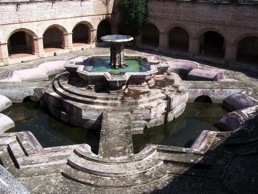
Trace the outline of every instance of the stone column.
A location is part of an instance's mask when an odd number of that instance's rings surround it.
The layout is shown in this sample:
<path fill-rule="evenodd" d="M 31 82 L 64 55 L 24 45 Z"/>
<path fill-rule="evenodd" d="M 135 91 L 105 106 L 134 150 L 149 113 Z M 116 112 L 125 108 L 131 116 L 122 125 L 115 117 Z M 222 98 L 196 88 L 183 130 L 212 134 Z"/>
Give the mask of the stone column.
<path fill-rule="evenodd" d="M 236 61 L 237 55 L 237 49 L 238 51 L 237 46 L 237 45 L 230 42 L 227 42 L 226 45 L 226 47 L 224 59 L 226 61 Z"/>
<path fill-rule="evenodd" d="M 0 41 L 0 62 L 1 60 L 4 64 L 8 64 L 9 62 L 9 56 L 8 47 L 7 45 L 9 44 L 5 43 L 1 43 Z"/>
<path fill-rule="evenodd" d="M 89 44 L 95 43 L 97 39 L 97 29 L 90 29 L 89 32 L 88 37 L 89 35 L 88 40 L 89 38 Z"/>
<path fill-rule="evenodd" d="M 63 48 L 66 50 L 72 51 L 73 46 L 72 43 L 73 43 L 72 40 L 72 33 L 63 33 L 63 37 L 62 35 L 63 39 L 63 46 L 64 44 Z"/>
<path fill-rule="evenodd" d="M 124 47 L 123 43 L 111 43 L 110 48 L 110 64 L 112 67 L 113 68 L 121 68 L 125 63 L 124 58 L 124 54 L 123 49 L 124 51 Z"/>
<path fill-rule="evenodd" d="M 43 38 L 41 37 L 33 37 L 32 50 L 33 54 L 36 55 L 41 58 L 44 57 L 44 51 L 43 42 Z"/>
<path fill-rule="evenodd" d="M 168 34 L 163 32 L 161 32 L 159 38 L 159 49 L 163 50 L 168 49 Z"/>
<path fill-rule="evenodd" d="M 193 55 L 199 54 L 200 52 L 200 39 L 196 37 L 190 37 L 189 40 L 189 47 L 188 52 Z"/>

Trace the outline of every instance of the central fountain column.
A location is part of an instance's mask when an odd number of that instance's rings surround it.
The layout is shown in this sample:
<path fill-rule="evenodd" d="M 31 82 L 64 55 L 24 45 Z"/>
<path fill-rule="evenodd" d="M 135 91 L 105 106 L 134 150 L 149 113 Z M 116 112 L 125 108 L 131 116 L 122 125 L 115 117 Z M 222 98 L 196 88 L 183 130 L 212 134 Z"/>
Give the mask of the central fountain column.
<path fill-rule="evenodd" d="M 125 65 L 124 54 L 123 49 L 124 51 L 124 45 L 121 43 L 111 43 L 110 46 L 110 66 L 115 69 L 123 67 Z"/>
<path fill-rule="evenodd" d="M 124 66 L 125 66 L 124 54 L 123 49 L 124 51 L 124 45 L 125 43 L 133 40 L 133 37 L 126 35 L 107 35 L 100 38 L 105 42 L 111 43 L 110 44 L 110 66 L 115 69 L 120 68 L 121 68 Z"/>

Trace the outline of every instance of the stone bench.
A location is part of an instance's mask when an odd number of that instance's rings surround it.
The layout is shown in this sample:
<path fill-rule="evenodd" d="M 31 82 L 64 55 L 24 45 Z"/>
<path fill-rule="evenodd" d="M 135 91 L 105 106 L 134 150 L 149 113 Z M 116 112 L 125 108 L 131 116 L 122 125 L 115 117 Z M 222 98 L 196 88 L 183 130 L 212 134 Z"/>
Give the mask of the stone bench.
<path fill-rule="evenodd" d="M 189 72 L 193 69 L 197 68 L 199 64 L 197 62 L 186 60 L 174 59 L 176 60 L 171 60 L 166 62 L 168 63 L 169 67 L 167 71 L 170 72 L 174 72 L 179 74 L 182 79 L 186 79 L 187 76 Z"/>
<path fill-rule="evenodd" d="M 254 128 L 254 124 L 251 122 L 257 117 L 258 113 L 258 105 L 257 105 L 250 107 L 240 110 L 228 113 L 227 115 L 220 119 L 218 126 L 224 130 L 229 131 L 239 132 L 243 132 L 251 130 Z"/>
<path fill-rule="evenodd" d="M 241 109 L 250 107 L 254 105 L 258 104 L 258 101 L 247 95 L 241 92 L 237 93 L 236 93 L 228 97 L 223 100 L 223 106 L 227 109 L 231 111 L 233 111 Z"/>
<path fill-rule="evenodd" d="M 187 80 L 202 81 L 218 81 L 223 78 L 223 71 L 218 69 L 209 68 L 205 68 L 200 67 L 196 68 L 195 68 L 190 71 L 187 77 Z"/>

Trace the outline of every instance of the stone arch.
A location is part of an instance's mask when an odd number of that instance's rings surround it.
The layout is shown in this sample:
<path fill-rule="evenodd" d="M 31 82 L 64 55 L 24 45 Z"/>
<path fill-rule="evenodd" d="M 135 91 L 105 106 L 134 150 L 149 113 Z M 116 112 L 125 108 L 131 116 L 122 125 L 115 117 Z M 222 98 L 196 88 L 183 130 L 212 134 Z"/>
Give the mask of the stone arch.
<path fill-rule="evenodd" d="M 33 54 L 33 38 L 38 36 L 34 33 L 34 32 L 28 29 L 22 28 L 21 28 L 13 31 L 9 36 L 7 41 L 8 45 L 8 50 L 9 56 L 17 54 Z"/>
<path fill-rule="evenodd" d="M 44 31 L 43 38 L 43 43 L 44 49 L 49 48 L 63 48 L 64 46 L 64 41 L 63 34 L 67 33 L 67 31 L 63 26 L 57 25 L 51 25 Z"/>
<path fill-rule="evenodd" d="M 99 23 L 99 24 L 97 28 L 97 41 L 98 41 L 102 40 L 100 38 L 103 36 L 112 34 L 111 33 L 111 25 L 110 21 L 109 21 L 105 19 L 103 20 Z"/>
<path fill-rule="evenodd" d="M 208 56 L 214 58 L 223 59 L 225 54 L 225 40 L 223 34 L 216 30 L 205 30 L 207 31 L 202 31 L 203 33 L 199 35 L 200 43 L 200 54 L 206 56 Z"/>
<path fill-rule="evenodd" d="M 194 101 L 195 102 L 199 102 L 212 103 L 212 100 L 209 96 L 205 95 L 200 95 L 202 96 L 198 96 Z"/>
<path fill-rule="evenodd" d="M 244 36 L 242 36 L 238 38 L 237 45 L 237 61 L 246 63 L 251 64 L 257 64 L 258 60 L 258 34 L 247 34 Z"/>
<path fill-rule="evenodd" d="M 177 26 L 173 26 L 168 32 L 168 44 L 170 49 L 176 50 L 184 52 L 186 52 L 188 51 L 189 43 L 189 34 L 184 28 Z"/>
<path fill-rule="evenodd" d="M 74 27 L 72 33 L 73 31 L 72 36 L 72 42 L 75 43 L 85 43 L 83 44 L 91 42 L 91 35 L 90 30 L 94 29 L 93 28 L 92 25 L 87 22 L 81 22 L 77 23 Z"/>
<path fill-rule="evenodd" d="M 160 34 L 159 30 L 156 25 L 155 25 L 151 23 L 148 23 L 144 25 L 142 29 L 142 43 L 145 45 L 153 46 L 154 47 L 158 47 L 159 45 L 159 35 L 160 37 L 159 32 Z"/>

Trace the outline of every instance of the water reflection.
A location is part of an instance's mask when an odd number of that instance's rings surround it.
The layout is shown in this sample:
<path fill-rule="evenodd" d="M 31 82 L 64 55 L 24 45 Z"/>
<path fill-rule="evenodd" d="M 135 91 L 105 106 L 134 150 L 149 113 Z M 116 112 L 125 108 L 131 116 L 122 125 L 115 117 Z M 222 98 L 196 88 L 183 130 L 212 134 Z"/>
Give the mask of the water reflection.
<path fill-rule="evenodd" d="M 11 132 L 30 131 L 34 134 L 43 147 L 51 147 L 56 146 L 78 144 L 83 143 L 87 143 L 94 147 L 98 147 L 99 139 L 99 132 L 95 132 L 88 129 L 76 127 L 70 125 L 62 122 L 53 117 L 51 114 L 48 114 L 48 111 L 37 107 L 35 103 L 29 102 L 21 104 L 15 104 L 9 109 L 3 112 L 3 113 L 7 115 L 14 120 L 16 127 L 9 130 L 6 132 Z"/>
<path fill-rule="evenodd" d="M 228 112 L 224 109 L 223 109 L 221 104 L 201 103 L 192 103 L 187 105 L 185 112 L 178 118 L 173 121 L 166 124 L 162 126 L 155 127 L 150 129 L 145 129 L 144 134 L 136 135 L 133 136 L 134 149 L 135 153 L 139 152 L 141 148 L 143 148 L 145 144 L 150 143 L 156 144 L 177 146 L 186 147 L 190 147 L 195 140 L 203 130 L 211 130 L 216 131 L 220 130 L 213 126 Z"/>

